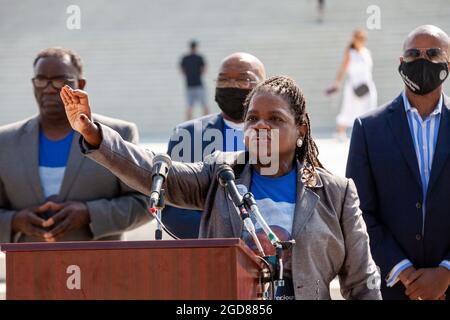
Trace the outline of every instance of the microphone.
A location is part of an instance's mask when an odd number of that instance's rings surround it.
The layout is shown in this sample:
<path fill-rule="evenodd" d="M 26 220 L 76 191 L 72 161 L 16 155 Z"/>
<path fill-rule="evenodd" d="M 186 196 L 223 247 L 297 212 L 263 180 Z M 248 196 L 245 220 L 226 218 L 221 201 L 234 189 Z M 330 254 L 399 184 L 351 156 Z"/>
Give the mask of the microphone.
<path fill-rule="evenodd" d="M 150 197 L 150 208 L 156 207 L 160 199 L 162 185 L 167 177 L 168 171 L 172 164 L 171 159 L 167 154 L 157 154 L 153 159 L 152 166 L 153 164 L 152 177 L 152 185 Z"/>
<path fill-rule="evenodd" d="M 233 202 L 239 210 L 241 214 L 249 214 L 245 208 L 242 197 L 238 190 L 234 181 L 235 177 L 234 172 L 230 166 L 226 164 L 220 165 L 217 175 L 219 182 L 222 186 L 226 188 Z"/>
<path fill-rule="evenodd" d="M 245 227 L 249 233 L 252 237 L 261 255 L 265 256 L 264 251 L 256 234 L 256 231 L 253 223 L 244 204 L 243 199 L 236 186 L 235 181 L 235 176 L 233 171 L 231 167 L 226 164 L 222 164 L 219 168 L 217 174 L 220 185 L 227 189 L 227 191 L 231 198 L 234 204 L 239 210 L 240 216 L 243 221 Z"/>
<path fill-rule="evenodd" d="M 282 256 L 282 250 L 290 248 L 295 242 L 294 240 L 286 241 L 281 241 L 277 236 L 272 230 L 263 217 L 260 212 L 253 194 L 247 190 L 246 185 L 240 185 L 240 190 L 246 193 L 243 196 L 243 201 L 246 208 L 254 215 L 257 222 L 263 229 L 272 245 L 275 247 L 276 253 L 276 262 L 275 267 L 277 271 L 278 275 L 278 279 L 275 283 L 277 287 L 279 286 L 284 287 L 283 273 L 284 275 L 284 268 Z"/>

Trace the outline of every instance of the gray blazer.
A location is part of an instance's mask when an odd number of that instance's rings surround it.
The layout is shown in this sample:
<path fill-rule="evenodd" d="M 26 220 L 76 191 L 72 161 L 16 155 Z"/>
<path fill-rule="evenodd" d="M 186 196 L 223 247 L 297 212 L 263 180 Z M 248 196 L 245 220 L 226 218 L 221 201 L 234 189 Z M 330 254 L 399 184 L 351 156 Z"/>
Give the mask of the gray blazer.
<path fill-rule="evenodd" d="M 150 220 L 146 208 L 148 204 L 147 197 L 139 194 L 124 184 L 106 169 L 83 156 L 80 151 L 78 143 L 80 135 L 75 132 L 67 165 L 57 202 L 74 201 L 81 201 L 87 204 L 91 220 L 90 226 L 68 233 L 63 237 L 62 241 L 74 240 L 120 240 L 123 232 L 143 224 Z M 0 242 L 10 242 L 15 241 L 22 242 L 39 241 L 38 239 L 20 234 L 12 235 L 11 222 L 13 215 L 19 210 L 29 207 L 43 204 L 45 200 L 40 180 L 38 162 L 39 120 L 37 116 L 26 120 L 0 127 Z M 98 115 L 93 115 L 96 120 L 114 128 L 122 135 L 124 139 L 134 143 L 138 142 L 138 135 L 137 128 L 134 124 Z"/>
<path fill-rule="evenodd" d="M 339 276 L 343 297 L 351 299 L 382 299 L 377 284 L 379 276 L 369 249 L 369 239 L 359 206 L 359 202 L 355 186 L 351 180 L 336 177 L 323 170 L 318 170 L 318 182 L 315 188 L 305 187 L 299 178 L 296 186 L 298 191 L 293 224 L 293 236 L 296 242 L 292 250 L 292 272 L 296 299 L 330 299 L 329 285 L 335 276 Z M 224 190 L 217 181 L 216 174 L 218 168 L 217 157 L 225 153 L 217 152 L 204 162 L 190 163 L 174 162 L 166 179 L 167 201 L 177 206 L 202 210 L 203 214 L 200 229 L 200 238 L 213 238 L 240 237 L 243 226 L 236 209 Z M 90 158 L 106 167 L 131 187 L 145 194 L 150 193 L 153 154 L 123 140 L 118 133 L 104 125 L 99 125 L 104 139 L 97 150 L 89 149 L 81 138 L 81 149 Z M 249 187 L 251 179 L 251 166 L 246 164 L 236 183 L 243 184 Z M 233 166 L 244 153 L 230 153 L 229 163 Z"/>

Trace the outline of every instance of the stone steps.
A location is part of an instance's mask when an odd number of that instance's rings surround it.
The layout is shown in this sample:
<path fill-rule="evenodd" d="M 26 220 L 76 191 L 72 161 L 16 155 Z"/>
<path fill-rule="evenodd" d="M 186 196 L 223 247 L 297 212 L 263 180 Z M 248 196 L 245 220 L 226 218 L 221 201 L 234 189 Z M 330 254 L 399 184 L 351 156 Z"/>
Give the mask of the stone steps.
<path fill-rule="evenodd" d="M 187 41 L 192 38 L 199 38 L 201 51 L 205 54 L 209 66 L 205 81 L 212 110 L 218 111 L 214 101 L 214 78 L 222 57 L 234 51 L 247 51 L 255 54 L 265 63 L 269 75 L 286 74 L 296 79 L 305 92 L 314 130 L 333 129 L 338 108 L 339 98 L 330 99 L 322 94 L 324 90 L 333 81 L 352 31 L 356 26 L 364 26 L 367 18 L 366 8 L 374 2 L 370 0 L 347 1 L 327 0 L 325 23 L 316 23 L 316 1 L 285 0 L 281 2 L 249 0 L 242 6 L 241 1 L 213 2 L 206 0 L 179 1 L 173 0 L 135 0 L 113 3 L 106 0 L 92 1 L 83 0 L 78 2 L 82 12 L 82 29 L 72 32 L 65 28 L 65 3 L 47 2 L 45 11 L 39 10 L 43 3 L 24 0 L 19 4 L 13 2 L 5 3 L 0 13 L 0 42 L 8 44 L 0 47 L 0 83 L 0 105 L 4 106 L 0 124 L 16 121 L 37 112 L 29 80 L 32 74 L 31 63 L 37 50 L 47 46 L 60 45 L 75 48 L 84 57 L 86 74 L 93 107 L 96 112 L 137 122 L 142 136 L 167 136 L 175 125 L 184 120 L 184 93 L 183 82 L 177 69 L 178 60 L 185 51 Z M 419 0 L 377 0 L 377 4 L 381 9 L 382 29 L 370 31 L 368 45 L 374 57 L 374 77 L 378 88 L 380 104 L 391 99 L 400 92 L 402 85 L 396 70 L 403 40 L 408 31 L 420 24 L 432 22 L 450 31 L 450 2 L 442 0 L 424 2 Z M 39 17 L 33 14 L 40 11 Z"/>

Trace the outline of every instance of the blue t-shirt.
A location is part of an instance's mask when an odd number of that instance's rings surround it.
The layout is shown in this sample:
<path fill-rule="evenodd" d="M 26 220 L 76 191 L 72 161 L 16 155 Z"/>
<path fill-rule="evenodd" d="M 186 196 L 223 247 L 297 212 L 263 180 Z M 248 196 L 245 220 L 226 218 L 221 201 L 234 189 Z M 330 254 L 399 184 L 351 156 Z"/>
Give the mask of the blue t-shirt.
<path fill-rule="evenodd" d="M 39 137 L 39 170 L 41 182 L 45 197 L 47 198 L 53 195 L 59 194 L 67 163 L 73 138 L 74 132 L 72 129 L 69 134 L 65 137 L 63 139 L 54 141 L 49 139 L 40 130 Z"/>
<path fill-rule="evenodd" d="M 243 130 L 236 129 L 232 128 L 229 126 L 224 122 L 223 129 L 224 144 L 223 151 L 228 152 L 238 151 L 242 151 L 245 150 L 244 138 L 244 134 Z"/>
<path fill-rule="evenodd" d="M 297 169 L 295 168 L 285 175 L 280 177 L 272 177 L 264 176 L 253 170 L 250 190 L 254 196 L 261 214 L 267 223 L 278 237 L 284 241 L 292 239 L 292 231 L 297 192 Z M 295 299 L 292 277 L 291 256 L 291 250 L 286 250 L 283 256 L 285 287 L 279 287 L 275 295 L 276 299 L 281 300 L 288 300 Z M 256 231 L 266 255 L 275 255 L 275 250 L 270 243 L 261 227 L 252 217 L 255 224 Z M 257 249 L 250 235 L 245 230 L 243 238 L 251 249 Z"/>

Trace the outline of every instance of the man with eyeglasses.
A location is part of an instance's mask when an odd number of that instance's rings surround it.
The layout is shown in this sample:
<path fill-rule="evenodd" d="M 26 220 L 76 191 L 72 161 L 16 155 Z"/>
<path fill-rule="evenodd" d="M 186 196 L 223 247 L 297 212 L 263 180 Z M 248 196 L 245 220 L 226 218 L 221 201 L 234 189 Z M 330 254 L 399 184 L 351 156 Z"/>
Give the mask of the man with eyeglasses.
<path fill-rule="evenodd" d="M 449 201 L 450 179 L 450 100 L 443 92 L 442 85 L 449 73 L 450 40 L 447 34 L 436 26 L 426 25 L 417 28 L 410 33 L 405 40 L 398 70 L 405 84 L 405 89 L 397 98 L 380 109 L 355 121 L 347 166 L 347 176 L 355 181 L 360 198 L 360 205 L 369 231 L 371 250 L 375 261 L 381 270 L 382 277 L 381 290 L 384 299 L 408 299 L 421 300 L 450 298 L 450 210 Z"/>
<path fill-rule="evenodd" d="M 147 198 L 129 188 L 108 171 L 82 155 L 79 149 L 79 134 L 73 131 L 67 119 L 63 103 L 60 97 L 60 90 L 66 84 L 82 90 L 87 83 L 83 76 L 81 57 L 71 50 L 62 48 L 49 48 L 40 52 L 34 61 L 34 76 L 32 80 L 35 98 L 39 108 L 39 115 L 0 128 L 0 242 L 43 242 L 89 240 L 120 240 L 123 232 L 143 224 L 149 220 L 146 209 L 148 204 Z M 98 115 L 94 115 L 97 120 L 117 129 L 127 141 L 138 143 L 137 129 L 134 124 Z"/>
<path fill-rule="evenodd" d="M 215 100 L 222 112 L 195 119 L 178 125 L 169 141 L 167 153 L 175 160 L 189 162 L 203 161 L 204 157 L 217 150 L 224 151 L 235 151 L 244 150 L 243 135 L 243 104 L 249 92 L 260 82 L 265 79 L 265 68 L 261 61 L 253 55 L 241 52 L 237 52 L 226 57 L 221 63 L 216 81 L 216 87 Z M 201 211 L 183 209 L 167 206 L 163 212 L 162 217 L 165 224 L 174 234 L 181 238 L 197 238 L 201 216 Z"/>

